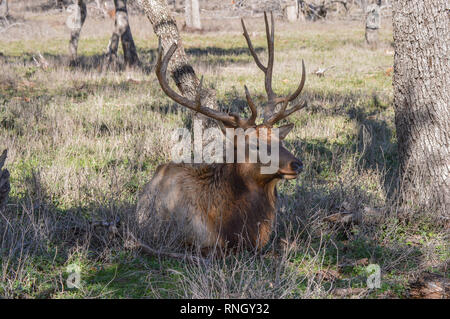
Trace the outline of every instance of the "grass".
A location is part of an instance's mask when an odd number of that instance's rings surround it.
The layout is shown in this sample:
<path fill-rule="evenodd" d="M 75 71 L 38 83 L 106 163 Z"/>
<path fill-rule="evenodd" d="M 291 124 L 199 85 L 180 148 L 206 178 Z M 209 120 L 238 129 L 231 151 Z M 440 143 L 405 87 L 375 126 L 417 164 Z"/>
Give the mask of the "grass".
<path fill-rule="evenodd" d="M 163 94 L 151 68 L 155 60 L 157 42 L 146 17 L 131 16 L 131 25 L 144 69 L 119 73 L 98 71 L 98 61 L 106 47 L 113 22 L 88 17 L 79 45 L 81 67 L 69 68 L 67 62 L 68 33 L 63 24 L 64 14 L 53 12 L 43 17 L 41 13 L 23 11 L 22 18 L 34 29 L 30 33 L 15 29 L 0 35 L 0 146 L 9 150 L 6 165 L 11 174 L 10 202 L 1 213 L 0 296 L 11 298 L 123 298 L 136 297 L 163 298 L 246 297 L 269 298 L 400 298 L 408 296 L 409 283 L 426 270 L 448 277 L 447 267 L 449 259 L 448 235 L 443 228 L 422 217 L 412 221 L 399 218 L 390 199 L 395 185 L 397 162 L 391 75 L 389 69 L 393 63 L 392 32 L 389 22 L 383 23 L 380 47 L 371 51 L 364 43 L 363 31 L 359 23 L 340 21 L 290 24 L 277 21 L 276 29 L 274 90 L 285 95 L 296 87 L 303 58 L 309 71 L 303 97 L 310 105 L 290 119 L 296 125 L 284 144 L 305 164 L 304 173 L 296 180 L 283 182 L 279 187 L 280 207 L 273 239 L 262 255 L 244 253 L 198 265 L 167 258 L 147 257 L 140 252 L 126 248 L 125 239 L 108 236 L 89 226 L 90 221 L 120 216 L 124 222 L 134 209 L 138 192 L 151 177 L 157 165 L 170 161 L 170 131 L 185 124 L 188 115 Z M 196 72 L 205 76 L 205 83 L 216 90 L 219 105 L 227 108 L 245 105 L 243 85 L 247 85 L 259 104 L 264 103 L 263 75 L 251 60 L 236 19 L 223 22 L 205 21 L 206 26 L 218 31 L 182 35 L 187 52 Z M 377 214 L 363 214 L 363 223 L 345 225 L 327 222 L 323 218 L 348 209 L 355 213 L 373 209 Z M 248 19 L 248 27 L 258 52 L 265 58 L 265 41 L 261 19 Z M 373 291 L 366 286 L 367 264 L 377 264 L 381 267 L 382 287 Z M 67 287 L 68 265 L 80 266 L 82 287 L 74 290 Z M 39 51 L 50 63 L 48 70 L 37 67 L 32 60 Z M 335 66 L 320 78 L 312 74 L 317 68 Z"/>

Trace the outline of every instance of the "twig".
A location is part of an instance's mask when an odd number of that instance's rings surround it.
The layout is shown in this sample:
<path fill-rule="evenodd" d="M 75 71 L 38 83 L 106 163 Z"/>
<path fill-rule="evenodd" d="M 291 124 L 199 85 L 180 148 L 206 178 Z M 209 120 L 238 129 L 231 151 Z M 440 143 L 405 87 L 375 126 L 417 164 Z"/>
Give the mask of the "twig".
<path fill-rule="evenodd" d="M 191 262 L 199 264 L 206 263 L 207 260 L 201 257 L 186 253 L 182 254 L 183 253 L 168 252 L 155 249 L 145 244 L 140 240 L 135 237 L 130 231 L 127 231 L 125 235 L 126 238 L 130 239 L 134 243 L 131 245 L 126 245 L 130 248 L 130 246 L 134 246 L 141 249 L 145 253 L 151 256 L 163 257 L 167 257 Z M 119 218 L 117 217 L 114 221 L 110 222 L 106 221 L 94 221 L 90 224 L 94 227 L 99 226 L 107 229 L 108 232 L 114 235 L 118 235 L 118 228 Z"/>
<path fill-rule="evenodd" d="M 154 249 L 138 240 L 132 233 L 128 232 L 127 235 L 131 238 L 135 245 L 148 255 L 155 256 L 163 256 L 176 259 L 186 260 L 195 263 L 199 264 L 207 262 L 206 261 L 206 259 L 197 256 L 172 252 L 166 252 Z"/>
<path fill-rule="evenodd" d="M 6 32 L 9 29 L 15 26 L 22 25 L 27 25 L 23 23 L 14 23 L 12 24 L 11 24 L 0 30 L 0 33 Z"/>

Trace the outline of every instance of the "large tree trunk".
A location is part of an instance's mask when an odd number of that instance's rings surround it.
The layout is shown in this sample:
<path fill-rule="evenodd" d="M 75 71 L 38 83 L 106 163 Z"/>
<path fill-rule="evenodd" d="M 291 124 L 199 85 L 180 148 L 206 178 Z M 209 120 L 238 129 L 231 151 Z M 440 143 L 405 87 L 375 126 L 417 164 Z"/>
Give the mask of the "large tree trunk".
<path fill-rule="evenodd" d="M 166 52 L 174 42 L 178 44 L 178 48 L 175 52 L 169 64 L 168 69 L 175 83 L 182 95 L 190 99 L 195 99 L 196 93 L 200 82 L 195 73 L 193 67 L 189 64 L 175 20 L 171 15 L 165 0 L 139 0 L 139 3 L 146 13 L 153 27 L 153 30 L 160 40 L 163 51 Z M 215 91 L 204 87 L 200 95 L 202 104 L 212 109 L 219 109 L 215 97 Z M 193 114 L 189 111 L 188 116 L 201 121 L 203 130 L 218 125 L 215 121 L 199 113 Z M 205 146 L 215 137 L 211 135 L 209 136 L 204 136 L 202 145 Z"/>
<path fill-rule="evenodd" d="M 402 203 L 407 206 L 448 218 L 450 213 L 450 107 L 449 54 L 448 50 L 450 33 L 446 0 L 398 0 L 393 3 L 394 40 L 395 44 L 394 77 L 393 81 L 394 87 L 395 121 L 398 140 L 398 147 L 400 163 L 400 174 Z"/>
<path fill-rule="evenodd" d="M 86 18 L 87 11 L 86 9 L 86 5 L 83 0 L 76 0 L 74 6 L 74 10 L 68 17 L 66 21 L 66 25 L 68 26 L 71 31 L 71 36 L 69 44 L 70 61 L 71 65 L 76 63 L 77 55 L 77 51 L 79 38 L 82 27 Z"/>
<path fill-rule="evenodd" d="M 202 28 L 201 23 L 200 14 L 200 10 L 199 1 L 197 0 L 185 0 L 185 18 L 186 28 L 189 29 L 199 30 Z"/>
<path fill-rule="evenodd" d="M 119 41 L 119 37 L 122 43 L 122 47 L 124 54 L 124 59 L 126 67 L 132 67 L 138 65 L 139 63 L 137 52 L 132 35 L 128 20 L 128 16 L 126 4 L 126 0 L 114 0 L 115 10 L 115 28 L 107 48 L 107 51 L 105 57 L 105 64 L 107 67 L 112 66 L 115 68 L 117 67 L 117 54 Z"/>

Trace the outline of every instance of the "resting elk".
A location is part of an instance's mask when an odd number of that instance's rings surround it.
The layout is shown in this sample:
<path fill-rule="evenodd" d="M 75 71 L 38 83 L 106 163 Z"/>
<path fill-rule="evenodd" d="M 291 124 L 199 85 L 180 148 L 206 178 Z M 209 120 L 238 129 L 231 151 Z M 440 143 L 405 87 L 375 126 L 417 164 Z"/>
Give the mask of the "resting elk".
<path fill-rule="evenodd" d="M 144 188 L 137 205 L 137 213 L 138 223 L 143 224 L 154 214 L 160 219 L 175 221 L 180 227 L 185 244 L 200 248 L 204 254 L 217 246 L 221 249 L 241 247 L 261 249 L 269 241 L 275 216 L 277 195 L 276 186 L 280 180 L 296 178 L 302 169 L 302 162 L 282 146 L 281 142 L 293 127 L 293 123 L 278 127 L 279 163 L 278 170 L 271 174 L 261 174 L 263 164 L 259 160 L 250 162 L 246 151 L 245 162 L 204 164 L 176 163 L 163 164 L 158 167 L 152 179 Z M 278 97 L 272 89 L 272 74 L 274 58 L 274 23 L 272 14 L 270 32 L 267 17 L 264 13 L 268 47 L 268 63 L 265 67 L 260 61 L 253 47 L 243 20 L 241 20 L 245 37 L 251 53 L 257 65 L 265 73 L 265 87 L 268 97 L 268 105 L 273 108 L 274 112 L 260 124 L 256 124 L 257 110 L 248 90 L 245 86 L 246 99 L 252 115 L 245 119 L 234 113 L 228 114 L 202 106 L 199 97 L 202 81 L 197 91 L 197 99 L 190 100 L 177 93 L 169 86 L 166 74 L 168 64 L 177 47 L 174 43 L 164 56 L 160 47 L 156 71 L 157 77 L 164 93 L 179 104 L 219 122 L 224 128 L 254 128 L 253 133 L 259 136 L 262 129 L 270 132 L 276 123 L 304 107 L 307 103 L 298 103 L 287 108 L 298 96 L 303 88 L 306 76 L 304 64 L 302 60 L 302 78 L 296 91 L 285 97 Z M 259 146 L 269 146 L 273 141 L 273 134 L 260 134 Z M 277 105 L 281 105 L 278 112 L 274 111 Z"/>

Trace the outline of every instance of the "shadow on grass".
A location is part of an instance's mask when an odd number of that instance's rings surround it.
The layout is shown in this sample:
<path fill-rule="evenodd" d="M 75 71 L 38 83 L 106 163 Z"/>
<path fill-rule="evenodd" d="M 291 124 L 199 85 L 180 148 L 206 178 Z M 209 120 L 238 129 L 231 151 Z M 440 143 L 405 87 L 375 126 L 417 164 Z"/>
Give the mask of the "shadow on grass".
<path fill-rule="evenodd" d="M 313 114 L 322 114 L 328 116 L 341 116 L 356 121 L 358 131 L 356 135 L 347 137 L 343 142 L 332 141 L 327 138 L 304 141 L 303 151 L 314 152 L 319 156 L 319 163 L 314 163 L 317 174 L 326 173 L 320 163 L 328 163 L 328 167 L 335 163 L 339 163 L 339 153 L 349 152 L 358 157 L 358 169 L 379 171 L 385 177 L 383 187 L 388 198 L 392 197 L 398 176 L 398 164 L 397 145 L 392 125 L 388 124 L 383 113 L 389 106 L 381 103 L 378 96 L 374 94 L 370 97 L 352 93 L 346 94 L 332 94 L 322 95 L 316 92 L 305 92 L 309 97 L 309 107 L 304 111 Z M 365 99 L 363 105 L 354 102 Z M 324 104 L 332 106 L 325 109 Z"/>

